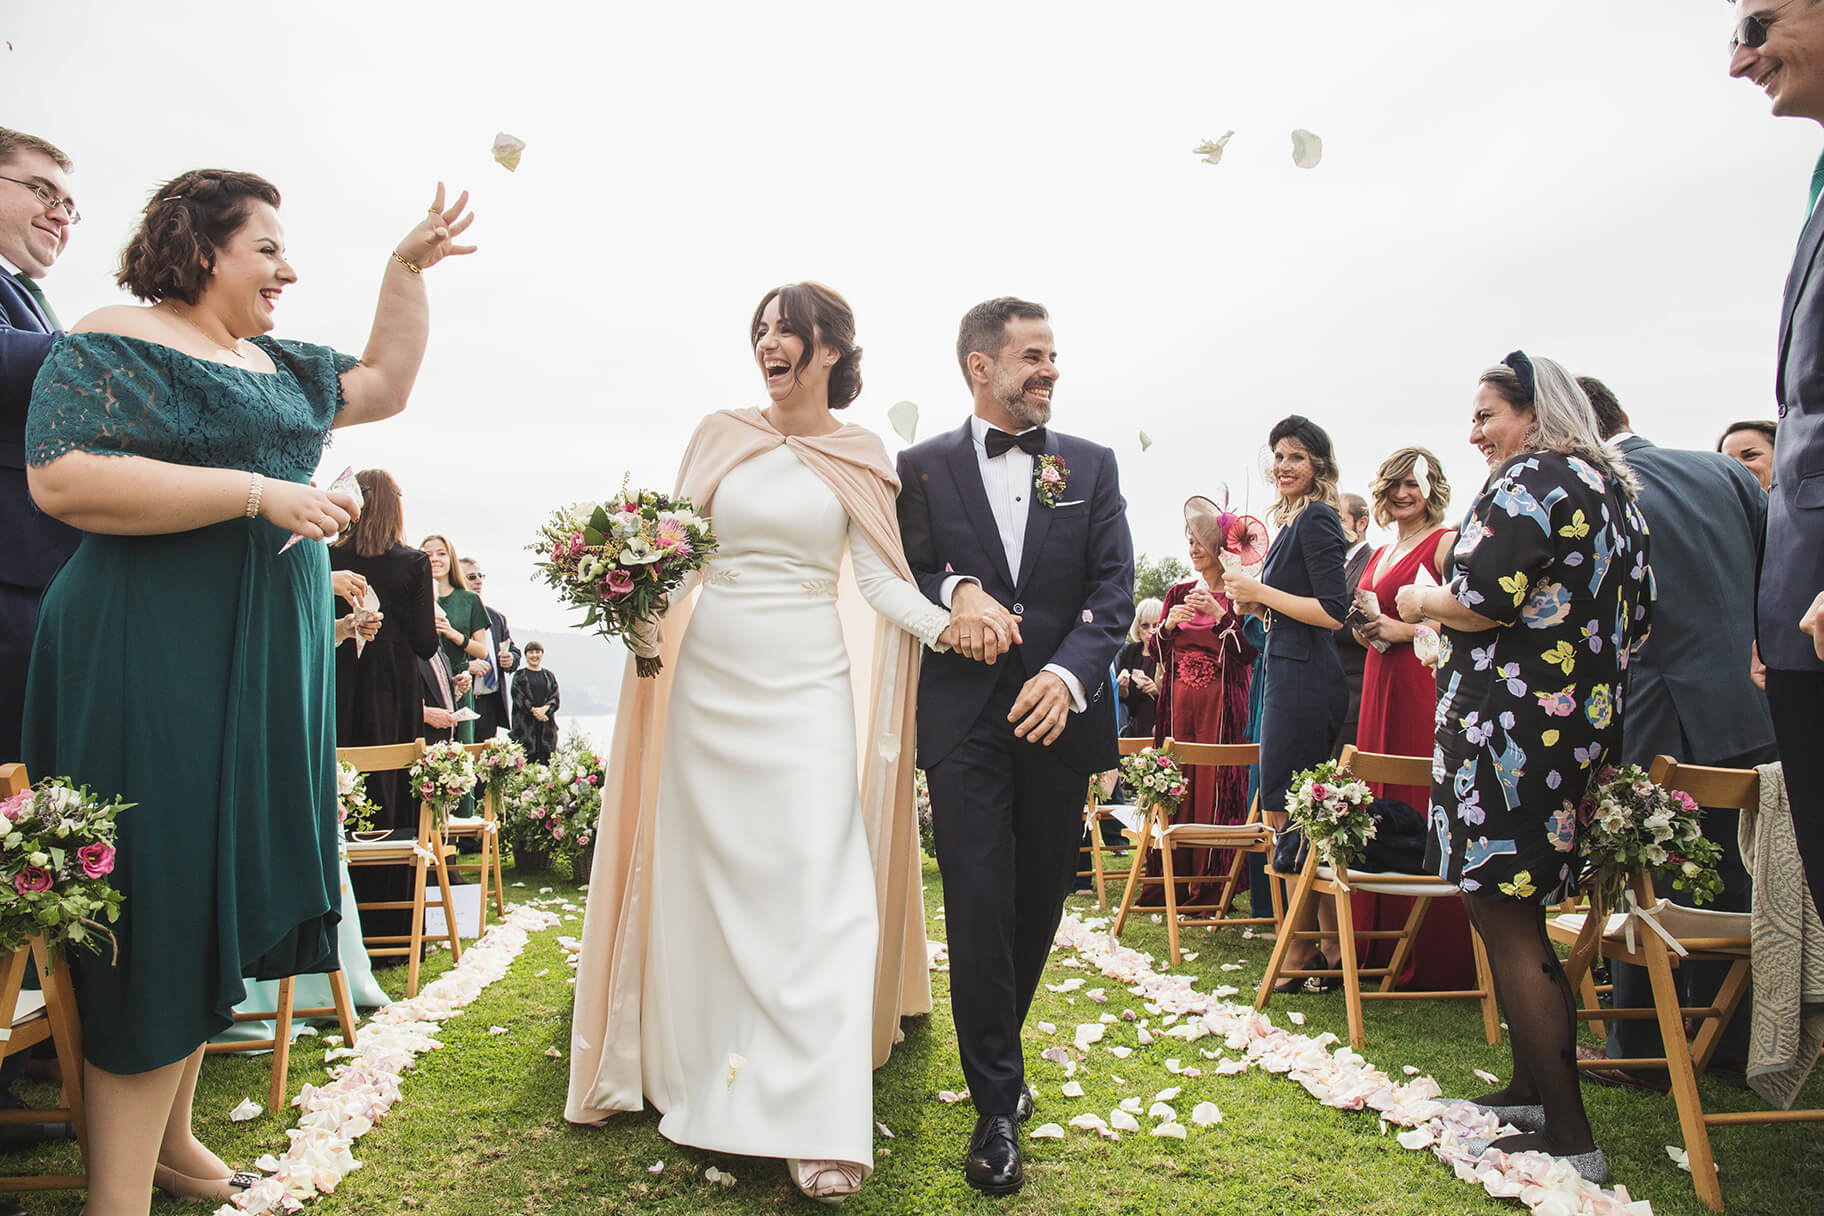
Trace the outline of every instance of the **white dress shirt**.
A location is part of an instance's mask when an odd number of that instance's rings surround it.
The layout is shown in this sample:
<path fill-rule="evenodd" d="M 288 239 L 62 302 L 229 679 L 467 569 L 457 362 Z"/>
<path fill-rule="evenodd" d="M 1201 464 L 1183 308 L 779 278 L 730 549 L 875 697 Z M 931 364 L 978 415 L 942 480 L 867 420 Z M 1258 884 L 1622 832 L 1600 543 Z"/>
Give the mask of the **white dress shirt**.
<path fill-rule="evenodd" d="M 1017 585 L 1023 557 L 1024 538 L 1033 495 L 1035 458 L 1015 445 L 999 456 L 991 458 L 986 450 L 986 436 L 992 425 L 980 416 L 972 416 L 970 421 L 974 452 L 985 492 L 1001 539 L 1011 578 Z M 1070 694 L 1073 712 L 1082 712 L 1088 704 L 1081 684 L 1073 673 L 1057 664 L 1048 664 L 1042 669 L 1060 676 Z M 980 584 L 980 579 L 964 575 L 952 575 L 942 584 L 941 595 L 945 607 L 950 607 L 954 587 L 963 580 Z"/>

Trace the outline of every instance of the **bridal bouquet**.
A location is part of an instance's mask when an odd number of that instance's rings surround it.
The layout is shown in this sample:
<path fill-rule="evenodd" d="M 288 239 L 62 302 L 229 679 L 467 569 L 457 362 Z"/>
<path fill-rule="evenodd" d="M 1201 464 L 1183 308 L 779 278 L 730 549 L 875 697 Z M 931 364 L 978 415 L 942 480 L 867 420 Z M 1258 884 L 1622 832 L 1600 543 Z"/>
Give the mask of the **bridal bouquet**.
<path fill-rule="evenodd" d="M 42 936 L 49 947 L 71 944 L 99 951 L 98 935 L 114 945 L 113 933 L 98 920 L 117 921 L 123 897 L 107 880 L 115 866 L 115 821 L 119 813 L 134 805 L 117 799 L 106 801 L 61 778 L 48 778 L 0 803 L 0 951 L 17 950 L 32 936 Z"/>
<path fill-rule="evenodd" d="M 1358 864 L 1367 846 L 1377 830 L 1368 808 L 1374 797 L 1366 782 L 1353 778 L 1334 761 L 1327 761 L 1309 770 L 1295 774 L 1284 805 L 1290 821 L 1317 850 L 1318 859 L 1329 866 Z"/>
<path fill-rule="evenodd" d="M 422 758 L 409 772 L 413 792 L 430 804 L 433 823 L 440 826 L 460 808 L 464 797 L 472 793 L 479 777 L 474 761 L 461 742 L 447 741 L 430 745 Z"/>
<path fill-rule="evenodd" d="M 1170 755 L 1150 747 L 1134 754 L 1122 757 L 1120 763 L 1122 776 L 1141 806 L 1155 805 L 1168 815 L 1175 814 L 1188 790 L 1182 771 Z"/>
<path fill-rule="evenodd" d="M 1722 846 L 1702 836 L 1702 812 L 1690 795 L 1654 784 L 1637 764 L 1618 769 L 1606 768 L 1599 773 L 1599 783 L 1579 804 L 1575 815 L 1584 828 L 1582 845 L 1584 881 L 1592 890 L 1593 907 L 1612 907 L 1633 871 L 1644 868 L 1670 874 L 1673 888 L 1690 891 L 1696 904 L 1708 903 L 1721 893 L 1723 882 L 1717 868 Z M 1572 830 L 1569 804 L 1553 820 L 1552 829 L 1568 837 Z"/>
<path fill-rule="evenodd" d="M 586 611 L 581 627 L 608 637 L 620 637 L 637 658 L 636 670 L 639 677 L 655 677 L 662 667 L 654 644 L 658 619 L 668 604 L 667 596 L 710 560 L 717 543 L 706 519 L 695 513 L 691 502 L 648 490 L 628 490 L 624 484 L 620 493 L 608 502 L 577 504 L 554 511 L 530 548 L 543 556 L 537 563 L 546 581 L 567 602 Z"/>

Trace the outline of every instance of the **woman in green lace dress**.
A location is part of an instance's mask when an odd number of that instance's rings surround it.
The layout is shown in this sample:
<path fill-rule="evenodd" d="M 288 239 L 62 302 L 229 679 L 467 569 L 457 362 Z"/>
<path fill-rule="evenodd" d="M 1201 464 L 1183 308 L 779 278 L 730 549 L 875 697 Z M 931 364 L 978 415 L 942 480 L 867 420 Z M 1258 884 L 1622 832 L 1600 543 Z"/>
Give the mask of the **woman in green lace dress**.
<path fill-rule="evenodd" d="M 421 270 L 468 248 L 452 242 L 469 225 L 465 194 L 446 209 L 443 192 L 387 260 L 371 335 L 361 359 L 269 335 L 279 294 L 297 278 L 285 257 L 278 191 L 255 175 L 206 170 L 183 174 L 157 191 L 123 256 L 119 280 L 149 307 L 113 306 L 90 314 L 55 348 L 38 376 L 26 429 L 29 489 L 42 510 L 86 533 L 44 595 L 28 681 L 23 750 L 31 773 L 65 776 L 137 805 L 120 817 L 116 882 L 126 897 L 114 954 L 73 956 L 82 1019 L 90 1140 L 88 1210 L 94 1216 L 146 1213 L 150 1188 L 220 1201 L 246 1183 L 190 1133 L 190 1103 L 206 1039 L 228 1026 L 247 979 L 334 970 L 338 900 L 329 560 L 324 545 L 355 517 L 353 497 L 309 485 L 331 428 L 387 418 L 404 408 L 425 349 L 429 317 Z"/>

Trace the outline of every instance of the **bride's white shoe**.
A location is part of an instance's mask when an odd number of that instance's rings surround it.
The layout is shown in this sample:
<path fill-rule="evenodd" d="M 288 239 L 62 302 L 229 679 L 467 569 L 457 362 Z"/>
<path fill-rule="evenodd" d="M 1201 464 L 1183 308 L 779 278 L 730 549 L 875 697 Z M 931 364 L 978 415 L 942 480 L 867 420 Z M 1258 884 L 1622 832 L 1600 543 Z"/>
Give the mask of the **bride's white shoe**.
<path fill-rule="evenodd" d="M 789 1176 L 803 1194 L 824 1203 L 837 1204 L 859 1190 L 863 1177 L 862 1166 L 851 1162 L 831 1160 L 809 1160 L 787 1159 L 786 1164 Z"/>

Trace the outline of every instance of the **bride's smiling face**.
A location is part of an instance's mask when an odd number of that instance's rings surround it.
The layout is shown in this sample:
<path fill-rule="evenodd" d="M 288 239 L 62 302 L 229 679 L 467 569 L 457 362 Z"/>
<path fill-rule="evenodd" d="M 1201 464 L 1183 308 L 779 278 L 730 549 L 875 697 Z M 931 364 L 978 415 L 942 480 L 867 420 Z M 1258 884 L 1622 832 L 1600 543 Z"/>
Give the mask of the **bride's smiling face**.
<path fill-rule="evenodd" d="M 781 401 L 800 389 L 814 391 L 827 383 L 830 369 L 838 357 L 836 350 L 815 341 L 815 334 L 807 335 L 795 328 L 793 323 L 782 316 L 781 297 L 776 294 L 766 305 L 755 327 L 753 338 L 755 360 L 761 371 L 768 395 L 775 402 Z"/>

